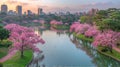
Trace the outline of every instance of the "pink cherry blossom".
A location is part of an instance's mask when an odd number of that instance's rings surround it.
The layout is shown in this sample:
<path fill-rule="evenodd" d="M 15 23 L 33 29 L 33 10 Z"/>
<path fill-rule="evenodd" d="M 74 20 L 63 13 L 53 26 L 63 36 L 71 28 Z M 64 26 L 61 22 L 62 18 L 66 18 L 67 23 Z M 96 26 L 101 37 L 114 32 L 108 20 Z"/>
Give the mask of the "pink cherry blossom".
<path fill-rule="evenodd" d="M 70 32 L 74 32 L 78 34 L 83 34 L 92 26 L 88 24 L 81 24 L 77 22 L 73 23 L 70 27 Z"/>
<path fill-rule="evenodd" d="M 81 24 L 78 22 L 74 22 L 70 27 L 70 32 L 74 32 L 76 28 L 77 27 Z"/>
<path fill-rule="evenodd" d="M 115 36 L 113 36 L 117 34 L 116 33 L 112 31 L 105 31 L 105 32 L 98 34 L 95 38 L 93 44 L 95 46 L 101 45 L 102 46 L 115 46 L 117 42 L 116 43 L 117 40 Z"/>
<path fill-rule="evenodd" d="M 94 27 L 91 27 L 85 32 L 85 36 L 90 37 L 94 37 L 96 36 L 101 32 Z"/>
<path fill-rule="evenodd" d="M 49 23 L 52 25 L 62 25 L 64 23 L 59 21 L 53 20 Z"/>
<path fill-rule="evenodd" d="M 35 51 L 41 51 L 35 46 L 37 43 L 41 43 L 44 44 L 45 42 L 41 37 L 36 34 L 35 33 L 33 29 L 25 27 L 15 24 L 9 24 L 4 27 L 11 32 L 10 35 L 9 40 L 13 42 L 13 49 L 16 49 L 21 51 L 22 52 L 25 50 L 23 49 L 29 48 L 34 50 Z"/>

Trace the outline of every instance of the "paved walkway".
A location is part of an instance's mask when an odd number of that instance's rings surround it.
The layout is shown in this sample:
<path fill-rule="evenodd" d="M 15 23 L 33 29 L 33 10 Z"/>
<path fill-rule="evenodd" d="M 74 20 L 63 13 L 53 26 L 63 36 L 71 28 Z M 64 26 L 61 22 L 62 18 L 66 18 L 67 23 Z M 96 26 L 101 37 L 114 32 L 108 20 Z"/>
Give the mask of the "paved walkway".
<path fill-rule="evenodd" d="M 11 52 L 4 57 L 0 59 L 0 63 L 4 62 L 12 57 L 16 54 L 17 50 L 15 50 Z"/>
<path fill-rule="evenodd" d="M 113 49 L 120 53 L 120 48 L 114 47 L 113 48 Z"/>

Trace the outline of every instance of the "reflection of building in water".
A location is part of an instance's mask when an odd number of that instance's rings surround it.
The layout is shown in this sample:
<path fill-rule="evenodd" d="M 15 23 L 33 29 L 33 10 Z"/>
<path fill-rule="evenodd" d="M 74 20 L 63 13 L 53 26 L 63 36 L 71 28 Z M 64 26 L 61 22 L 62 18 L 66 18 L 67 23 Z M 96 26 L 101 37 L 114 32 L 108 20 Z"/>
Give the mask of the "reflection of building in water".
<path fill-rule="evenodd" d="M 38 35 L 42 35 L 43 32 L 38 29 L 40 28 L 36 27 L 33 29 L 35 29 L 35 33 Z"/>
<path fill-rule="evenodd" d="M 45 26 L 40 26 L 38 27 L 34 27 L 35 33 L 39 35 L 42 35 L 44 33 L 42 32 L 49 29 Z"/>
<path fill-rule="evenodd" d="M 73 44 L 75 44 L 76 48 L 78 48 L 86 52 L 86 54 L 92 58 L 94 60 L 92 60 L 94 64 L 95 62 L 96 66 L 97 67 L 120 67 L 120 62 L 118 62 L 111 58 L 101 54 L 102 53 L 97 52 L 92 45 L 88 42 L 82 40 L 76 39 L 78 38 L 72 37 L 70 35 L 70 39 Z M 80 46 L 79 47 L 79 45 L 80 45 Z"/>
<path fill-rule="evenodd" d="M 39 31 L 35 30 L 35 34 L 40 35 Z"/>

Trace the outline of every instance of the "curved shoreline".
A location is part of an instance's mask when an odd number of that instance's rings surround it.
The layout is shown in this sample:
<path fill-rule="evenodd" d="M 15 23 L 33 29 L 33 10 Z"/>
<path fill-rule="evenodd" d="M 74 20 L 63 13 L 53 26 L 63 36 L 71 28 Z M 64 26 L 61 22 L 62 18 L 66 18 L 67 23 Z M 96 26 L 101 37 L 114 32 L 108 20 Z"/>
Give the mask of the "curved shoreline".
<path fill-rule="evenodd" d="M 115 60 L 119 62 L 120 62 L 120 59 L 117 58 L 111 55 L 104 52 L 101 52 L 98 48 L 96 49 L 97 51 L 98 52 L 102 54 Z M 85 41 L 91 42 L 93 41 L 88 39 L 91 39 L 86 37 L 85 38 L 81 38 L 79 34 L 78 36 L 74 33 L 73 32 L 73 36 L 77 37 L 76 38 L 84 40 L 85 39 Z M 83 36 L 84 36 L 84 35 L 83 34 Z"/>
<path fill-rule="evenodd" d="M 102 54 L 115 60 L 119 62 L 120 62 L 120 59 L 115 58 L 115 57 L 103 52 L 102 52 L 98 49 L 96 49 L 98 52 Z"/>

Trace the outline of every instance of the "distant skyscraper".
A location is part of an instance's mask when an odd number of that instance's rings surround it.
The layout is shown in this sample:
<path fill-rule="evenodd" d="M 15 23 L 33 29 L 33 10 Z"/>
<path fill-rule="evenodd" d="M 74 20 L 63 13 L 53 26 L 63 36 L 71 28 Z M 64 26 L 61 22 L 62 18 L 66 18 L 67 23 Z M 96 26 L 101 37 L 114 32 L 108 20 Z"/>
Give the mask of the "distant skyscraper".
<path fill-rule="evenodd" d="M 71 14 L 68 10 L 66 13 L 66 15 L 70 15 Z"/>
<path fill-rule="evenodd" d="M 9 10 L 8 13 L 8 15 L 15 15 L 15 14 L 13 10 Z"/>
<path fill-rule="evenodd" d="M 38 15 L 42 15 L 43 13 L 43 9 L 42 8 L 38 8 Z"/>
<path fill-rule="evenodd" d="M 1 4 L 1 12 L 3 12 L 7 13 L 8 9 L 7 5 L 3 4 L 2 6 Z"/>
<path fill-rule="evenodd" d="M 91 16 L 92 16 L 96 14 L 99 10 L 97 9 L 93 9 L 93 8 L 87 13 Z"/>
<path fill-rule="evenodd" d="M 24 13 L 25 17 L 27 14 L 25 11 Z"/>
<path fill-rule="evenodd" d="M 16 11 L 18 15 L 22 15 L 22 6 L 18 5 L 16 8 Z"/>
<path fill-rule="evenodd" d="M 27 10 L 28 16 L 31 15 L 32 15 L 32 11 L 31 10 Z"/>

